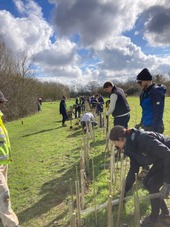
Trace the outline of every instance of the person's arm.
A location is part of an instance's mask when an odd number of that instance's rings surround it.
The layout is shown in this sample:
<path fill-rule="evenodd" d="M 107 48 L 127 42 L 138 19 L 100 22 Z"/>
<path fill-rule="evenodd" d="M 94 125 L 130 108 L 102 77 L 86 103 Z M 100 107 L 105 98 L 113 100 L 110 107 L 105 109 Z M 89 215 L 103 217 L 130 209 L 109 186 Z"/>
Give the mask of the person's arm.
<path fill-rule="evenodd" d="M 154 113 L 153 118 L 153 131 L 158 132 L 159 132 L 160 127 L 162 123 L 163 118 L 164 106 L 164 98 L 165 98 L 164 94 L 163 94 L 157 89 L 153 92 L 152 96 L 153 112 Z"/>
<path fill-rule="evenodd" d="M 136 159 L 131 158 L 130 161 L 130 168 L 126 178 L 125 193 L 127 193 L 132 187 L 135 181 L 135 173 L 136 173 L 138 174 L 140 166 L 139 165 L 135 160 Z"/>
<path fill-rule="evenodd" d="M 106 116 L 108 116 L 114 112 L 112 111 L 114 111 L 117 99 L 117 95 L 113 93 L 112 95 L 111 93 L 110 100 L 110 105 L 108 111 L 106 112 Z"/>

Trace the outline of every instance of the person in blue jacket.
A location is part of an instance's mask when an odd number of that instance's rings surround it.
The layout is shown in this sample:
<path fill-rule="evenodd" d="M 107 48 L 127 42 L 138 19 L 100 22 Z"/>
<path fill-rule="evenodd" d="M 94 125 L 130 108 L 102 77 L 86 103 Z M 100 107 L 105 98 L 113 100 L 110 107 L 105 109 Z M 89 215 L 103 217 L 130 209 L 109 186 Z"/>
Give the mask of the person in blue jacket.
<path fill-rule="evenodd" d="M 159 133 L 163 133 L 164 131 L 163 117 L 164 109 L 164 105 L 166 90 L 166 86 L 162 84 L 161 85 L 155 84 L 157 83 L 152 82 L 152 76 L 147 68 L 144 68 L 137 76 L 137 82 L 140 86 L 142 90 L 141 94 L 140 95 L 140 105 L 142 108 L 142 117 L 140 123 L 136 126 L 137 128 L 142 127 L 144 130 L 149 131 L 154 131 Z"/>
<path fill-rule="evenodd" d="M 60 113 L 62 116 L 62 126 L 64 127 L 68 126 L 65 124 L 65 120 L 66 121 L 68 117 L 66 107 L 66 98 L 67 97 L 63 96 L 61 101 L 60 102 L 60 110 L 59 108 Z"/>
<path fill-rule="evenodd" d="M 143 218 L 145 219 L 141 221 L 141 227 L 154 227 L 158 226 L 158 223 L 162 223 L 170 225 L 170 220 L 169 211 L 165 202 L 163 198 L 168 198 L 170 190 L 170 138 L 162 134 L 155 132 L 149 131 L 145 131 L 142 129 L 137 129 L 133 128 L 131 129 L 127 129 L 119 125 L 112 128 L 109 135 L 110 139 L 114 144 L 120 152 L 124 152 L 124 154 L 130 158 L 130 166 L 129 171 L 126 178 L 125 194 L 131 189 L 135 181 L 135 174 L 138 174 L 140 166 L 153 164 L 148 173 L 145 177 L 143 181 L 144 186 L 149 192 L 151 194 L 158 193 L 159 197 L 150 199 L 151 205 L 151 214 L 147 217 Z"/>
<path fill-rule="evenodd" d="M 163 84 L 159 85 L 153 82 L 152 81 L 152 76 L 148 69 L 144 68 L 137 76 L 137 82 L 140 86 L 142 90 L 141 94 L 140 95 L 140 105 L 142 109 L 142 117 L 140 123 L 135 126 L 137 128 L 142 128 L 146 131 L 154 131 L 159 133 L 163 133 L 164 131 L 163 117 L 164 109 L 165 96 L 166 92 L 166 88 Z M 139 178 L 143 178 L 146 174 L 148 172 L 149 168 L 148 166 L 145 166 L 141 172 L 139 176 Z"/>

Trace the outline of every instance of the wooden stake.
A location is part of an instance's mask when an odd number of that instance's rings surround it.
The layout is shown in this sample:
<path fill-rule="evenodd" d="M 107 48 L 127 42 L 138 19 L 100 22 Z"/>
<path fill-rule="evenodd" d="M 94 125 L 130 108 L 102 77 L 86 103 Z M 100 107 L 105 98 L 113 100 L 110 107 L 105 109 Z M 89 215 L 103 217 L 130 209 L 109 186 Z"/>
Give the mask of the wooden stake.
<path fill-rule="evenodd" d="M 135 174 L 135 186 L 134 201 L 134 205 L 135 209 L 134 210 L 135 224 L 136 227 L 140 227 L 141 226 L 140 223 L 140 208 L 139 197 L 138 193 L 137 178 L 137 174 Z"/>
<path fill-rule="evenodd" d="M 73 205 L 72 201 L 69 201 L 69 206 L 70 220 L 70 226 L 73 227 L 74 227 L 74 221 L 73 218 L 74 220 L 73 213 Z"/>
<path fill-rule="evenodd" d="M 84 209 L 85 203 L 85 198 L 84 197 L 85 193 L 85 189 L 84 176 L 84 169 L 82 169 L 80 170 L 81 182 L 81 209 Z"/>
<path fill-rule="evenodd" d="M 71 177 L 70 179 L 70 190 L 71 200 L 72 204 L 74 204 L 73 193 L 72 179 Z"/>
<path fill-rule="evenodd" d="M 93 179 L 93 186 L 94 200 L 95 213 L 95 217 L 96 225 L 97 227 L 97 216 L 96 203 L 96 194 L 95 181 L 95 177 L 94 166 L 94 162 L 92 157 L 92 165 Z"/>
<path fill-rule="evenodd" d="M 74 211 L 73 216 L 73 223 L 71 227 L 74 226 L 72 227 L 77 227 L 76 222 L 76 213 Z"/>
<path fill-rule="evenodd" d="M 112 205 L 112 197 L 110 194 L 108 202 L 108 227 L 113 227 L 113 218 Z"/>
<path fill-rule="evenodd" d="M 75 181 L 76 191 L 76 199 L 77 213 L 77 227 L 81 227 L 81 215 L 80 200 L 80 194 L 79 185 L 79 181 Z"/>

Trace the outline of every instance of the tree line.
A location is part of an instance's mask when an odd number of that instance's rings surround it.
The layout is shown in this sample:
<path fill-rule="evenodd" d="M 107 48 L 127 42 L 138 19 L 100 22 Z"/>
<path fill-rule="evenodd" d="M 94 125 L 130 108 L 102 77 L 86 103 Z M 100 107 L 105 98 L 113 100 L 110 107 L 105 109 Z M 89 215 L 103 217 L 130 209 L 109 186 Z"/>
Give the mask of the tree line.
<path fill-rule="evenodd" d="M 36 79 L 36 72 L 35 67 L 33 64 L 33 60 L 25 54 L 16 54 L 11 51 L 6 45 L 3 37 L 0 37 L 0 89 L 8 100 L 3 110 L 6 120 L 10 121 L 27 116 L 33 114 L 37 111 L 37 102 L 39 97 L 41 97 L 43 101 L 53 101 L 60 100 L 64 94 L 68 98 L 74 98 L 77 96 L 89 96 L 94 95 L 98 93 L 105 97 L 107 94 L 103 90 L 102 85 L 96 81 L 91 81 L 83 86 L 75 87 L 75 85 L 69 86 L 54 82 L 43 82 Z M 122 84 L 117 82 L 111 81 L 118 86 L 124 89 L 125 93 L 129 96 L 139 95 L 140 91 L 138 84 L 134 81 L 130 81 Z M 154 81 L 158 83 L 162 83 L 166 85 L 167 89 L 167 95 L 170 96 L 170 80 L 165 79 L 164 75 L 154 75 Z"/>

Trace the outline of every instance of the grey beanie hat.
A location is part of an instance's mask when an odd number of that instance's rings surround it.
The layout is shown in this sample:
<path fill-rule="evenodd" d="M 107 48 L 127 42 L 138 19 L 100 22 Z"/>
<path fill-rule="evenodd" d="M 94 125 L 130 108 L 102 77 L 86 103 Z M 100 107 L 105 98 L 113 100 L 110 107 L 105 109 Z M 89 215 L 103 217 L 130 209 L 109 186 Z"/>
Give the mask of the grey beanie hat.
<path fill-rule="evenodd" d="M 0 90 L 0 102 L 7 102 L 8 101 L 4 96 L 4 95 Z"/>

